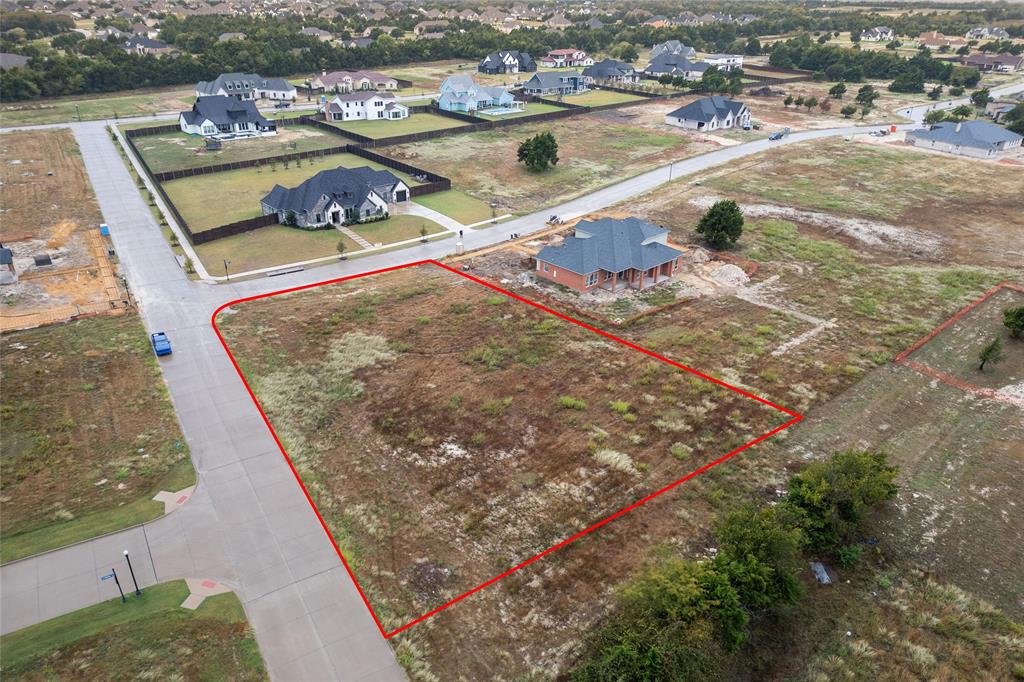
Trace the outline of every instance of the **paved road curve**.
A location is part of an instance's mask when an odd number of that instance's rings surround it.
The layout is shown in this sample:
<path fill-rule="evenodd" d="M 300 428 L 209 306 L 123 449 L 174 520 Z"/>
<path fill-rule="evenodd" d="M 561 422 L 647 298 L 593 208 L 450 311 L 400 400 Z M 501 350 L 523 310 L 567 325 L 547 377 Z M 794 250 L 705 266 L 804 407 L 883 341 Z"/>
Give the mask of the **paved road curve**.
<path fill-rule="evenodd" d="M 0 570 L 3 606 L 0 623 L 5 633 L 111 597 L 108 586 L 97 580 L 127 548 L 138 558 L 136 568 L 143 585 L 183 577 L 211 578 L 232 586 L 242 600 L 274 680 L 404 680 L 404 674 L 372 620 L 210 326 L 210 313 L 223 303 L 242 297 L 428 258 L 443 258 L 455 247 L 450 239 L 281 276 L 219 285 L 187 280 L 101 122 L 71 123 L 121 263 L 140 308 L 147 329 L 168 331 L 176 353 L 160 363 L 199 476 L 199 488 L 180 511 L 140 527 L 7 565 Z M 544 218 L 553 213 L 569 219 L 616 204 L 676 179 L 777 146 L 821 138 L 867 133 L 879 126 L 799 132 L 777 143 L 763 140 L 730 147 L 662 167 L 556 207 L 481 231 L 466 231 L 467 251 L 503 241 L 511 233 L 527 234 L 544 228 Z"/>

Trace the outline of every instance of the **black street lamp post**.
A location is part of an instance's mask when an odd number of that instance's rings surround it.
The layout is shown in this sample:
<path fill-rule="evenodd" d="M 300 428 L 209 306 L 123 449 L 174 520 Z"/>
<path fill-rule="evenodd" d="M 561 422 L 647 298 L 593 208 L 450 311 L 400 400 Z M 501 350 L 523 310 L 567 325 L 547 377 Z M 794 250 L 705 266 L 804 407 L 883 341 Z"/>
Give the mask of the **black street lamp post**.
<path fill-rule="evenodd" d="M 116 573 L 116 570 L 112 568 L 111 571 L 114 581 L 117 586 L 123 603 L 127 601 L 123 591 Z"/>
<path fill-rule="evenodd" d="M 141 595 L 141 591 L 138 586 L 138 585 L 130 559 L 128 550 L 126 549 L 123 553 L 129 568 L 130 573 L 135 587 L 135 593 L 137 597 Z"/>

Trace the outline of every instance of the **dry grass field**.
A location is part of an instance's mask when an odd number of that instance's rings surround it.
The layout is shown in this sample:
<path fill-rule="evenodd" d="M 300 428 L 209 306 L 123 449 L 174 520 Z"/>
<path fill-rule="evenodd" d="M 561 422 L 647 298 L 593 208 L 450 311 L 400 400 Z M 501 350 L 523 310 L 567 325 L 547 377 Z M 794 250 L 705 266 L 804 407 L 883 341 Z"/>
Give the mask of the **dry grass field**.
<path fill-rule="evenodd" d="M 217 323 L 386 627 L 397 627 L 789 419 L 785 414 L 435 267 L 423 267 L 237 306 Z M 568 651 L 601 613 L 609 590 L 652 543 L 700 544 L 708 512 L 725 491 L 706 497 L 698 491 L 724 486 L 730 475 L 713 470 L 664 497 L 514 575 L 393 641 L 401 654 L 417 647 L 440 679 L 492 677 L 515 659 L 511 673 L 524 674 L 537 664 L 564 665 Z M 480 638 L 471 659 L 458 661 L 447 655 L 468 638 Z"/>
<path fill-rule="evenodd" d="M 194 483 L 195 475 L 144 327 L 134 314 L 116 317 L 102 317 L 6 334 L 0 340 L 3 381 L 2 417 L 4 433 L 0 453 L 3 493 L 0 500 L 3 561 L 50 549 L 158 517 L 163 513 L 163 504 L 150 500 L 159 490 L 178 491 Z"/>

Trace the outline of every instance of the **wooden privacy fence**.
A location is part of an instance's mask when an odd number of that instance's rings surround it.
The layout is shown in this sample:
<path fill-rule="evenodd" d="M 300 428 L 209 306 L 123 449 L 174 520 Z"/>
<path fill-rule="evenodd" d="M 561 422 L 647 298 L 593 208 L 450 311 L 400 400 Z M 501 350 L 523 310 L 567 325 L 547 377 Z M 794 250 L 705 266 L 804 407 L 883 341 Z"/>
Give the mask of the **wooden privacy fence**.
<path fill-rule="evenodd" d="M 268 214 L 223 225 L 191 234 L 190 240 L 193 245 L 197 245 L 240 234 L 264 227 L 278 224 L 278 214 Z"/>
<path fill-rule="evenodd" d="M 323 149 L 298 152 L 263 158 L 185 169 L 161 172 L 153 174 L 155 180 L 162 182 L 185 178 L 248 168 L 288 162 L 311 158 L 321 158 L 326 156 L 348 152 L 350 145 L 343 145 Z"/>

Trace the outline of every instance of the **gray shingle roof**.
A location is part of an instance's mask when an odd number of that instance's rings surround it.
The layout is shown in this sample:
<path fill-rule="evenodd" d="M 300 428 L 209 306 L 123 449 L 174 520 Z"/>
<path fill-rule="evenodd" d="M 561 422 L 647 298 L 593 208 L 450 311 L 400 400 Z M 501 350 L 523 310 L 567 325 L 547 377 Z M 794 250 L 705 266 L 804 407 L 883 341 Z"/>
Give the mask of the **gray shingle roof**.
<path fill-rule="evenodd" d="M 678 74 L 693 71 L 702 73 L 711 67 L 704 61 L 692 62 L 684 56 L 677 54 L 663 53 L 652 59 L 645 70 L 647 73 L 656 74 Z"/>
<path fill-rule="evenodd" d="M 255 89 L 287 91 L 295 88 L 283 78 L 265 78 L 257 74 L 231 73 L 226 73 L 209 82 L 201 81 L 196 85 L 196 91 L 202 95 L 216 95 L 222 90 L 233 93 L 250 92 Z"/>
<path fill-rule="evenodd" d="M 532 57 L 527 53 L 515 50 L 502 50 L 488 55 L 479 63 L 479 68 L 484 69 L 489 69 L 497 67 L 505 62 L 506 57 L 510 58 L 517 63 L 519 71 L 532 71 L 536 70 L 536 65 Z"/>
<path fill-rule="evenodd" d="M 975 120 L 961 123 L 947 122 L 936 124 L 929 129 L 912 131 L 907 133 L 907 137 L 983 149 L 995 149 L 1001 143 L 1024 139 L 1021 135 L 1012 132 L 995 124 L 984 121 Z"/>
<path fill-rule="evenodd" d="M 666 233 L 666 230 L 635 217 L 620 220 L 608 218 L 591 221 L 581 221 L 576 227 L 575 236 L 567 237 L 562 245 L 545 247 L 537 254 L 537 259 L 576 273 L 584 275 L 600 270 L 619 272 L 629 269 L 646 270 L 661 265 L 678 257 L 682 252 L 652 239 Z"/>
<path fill-rule="evenodd" d="M 720 95 L 715 95 L 702 98 L 681 107 L 669 113 L 668 116 L 708 123 L 715 117 L 725 118 L 731 110 L 734 116 L 743 109 L 744 103 L 729 99 Z"/>
<path fill-rule="evenodd" d="M 536 72 L 524 86 L 531 88 L 537 87 L 544 88 L 557 88 L 567 84 L 573 79 L 578 80 L 581 76 L 580 72 L 574 70 L 570 71 L 554 71 Z"/>
<path fill-rule="evenodd" d="M 198 97 L 191 111 L 182 112 L 186 122 L 190 125 L 198 124 L 207 119 L 219 125 L 223 125 L 246 122 L 268 127 L 275 125 L 261 115 L 252 101 L 244 101 L 228 96 L 204 96 Z"/>
<path fill-rule="evenodd" d="M 393 186 L 399 182 L 398 178 L 388 171 L 378 171 L 366 166 L 352 169 L 338 167 L 338 168 L 321 171 L 294 188 L 286 188 L 277 184 L 261 201 L 277 211 L 287 211 L 304 212 L 314 209 L 325 194 L 347 209 L 361 205 L 366 199 L 373 187 Z"/>
<path fill-rule="evenodd" d="M 627 63 L 612 59 L 607 58 L 586 68 L 582 72 L 584 76 L 596 79 L 602 79 L 627 76 L 632 75 L 635 71 L 634 67 Z"/>

